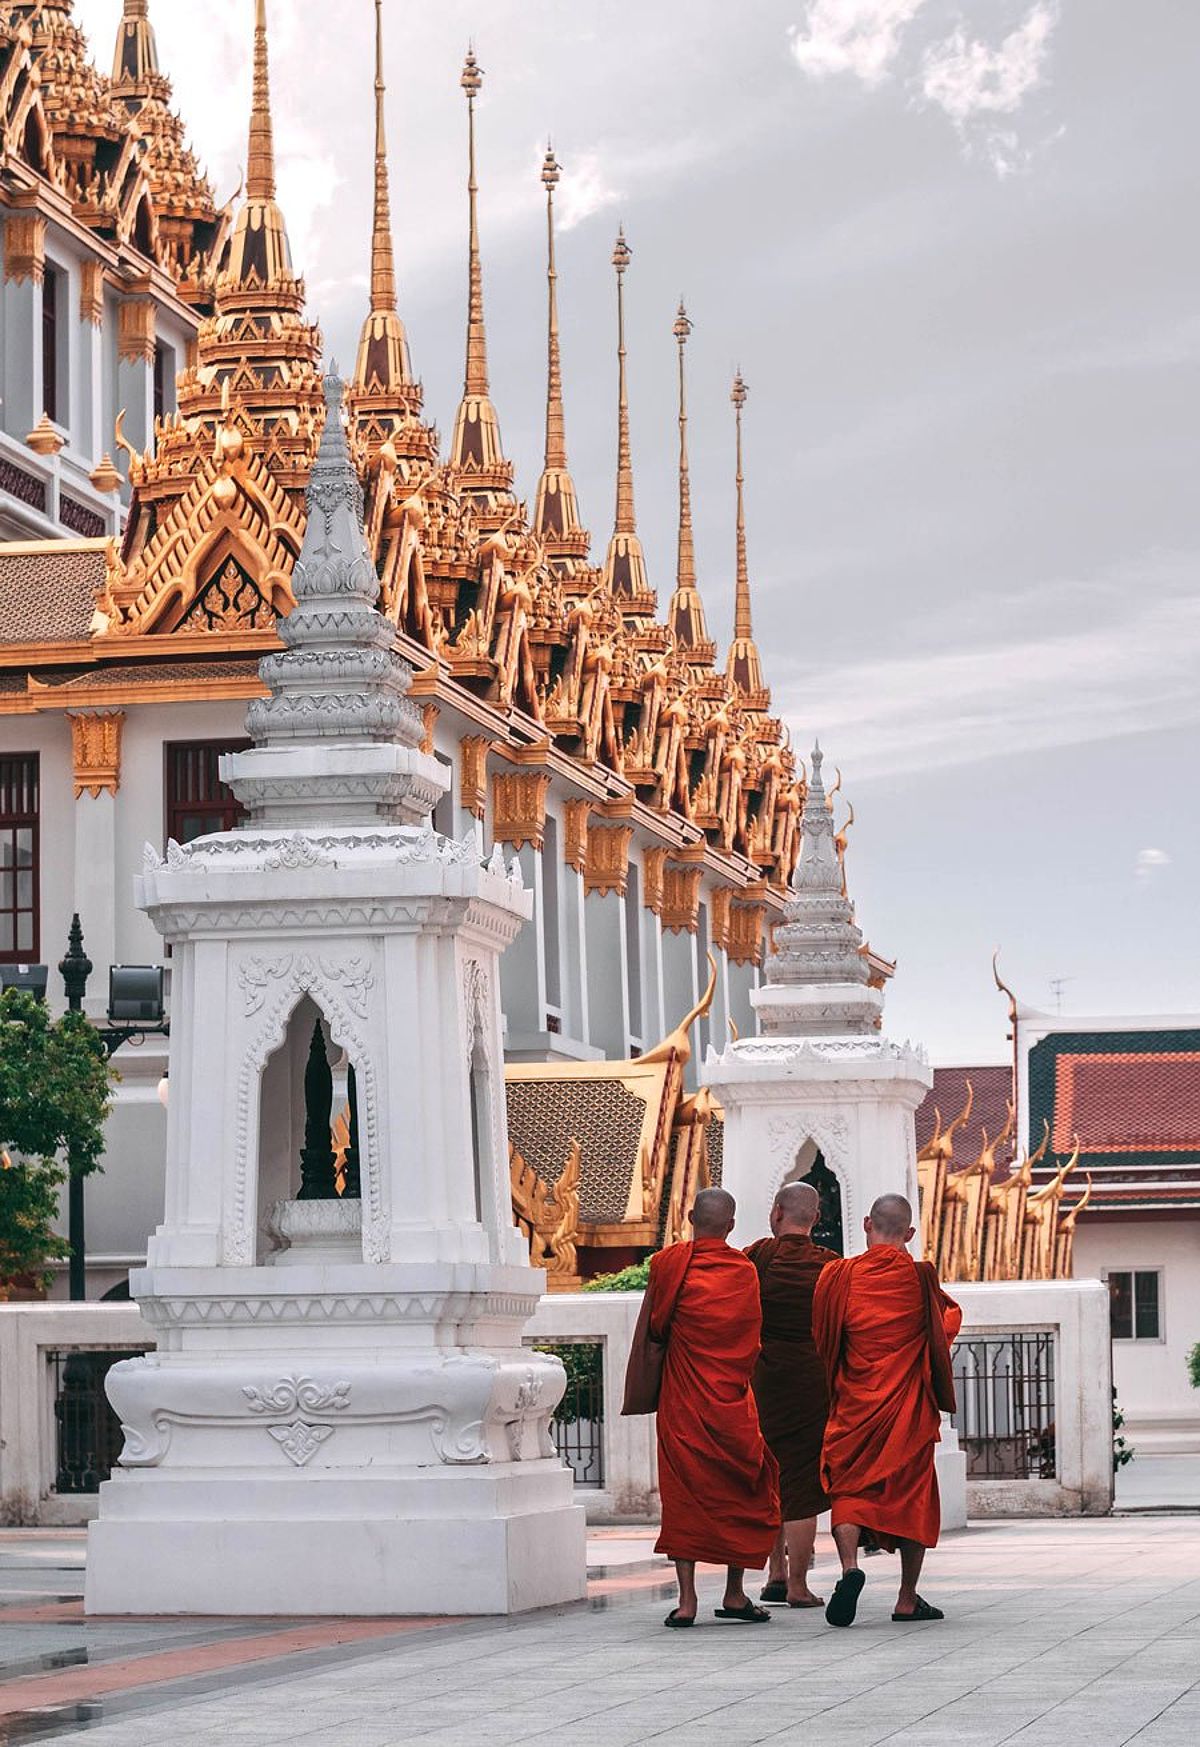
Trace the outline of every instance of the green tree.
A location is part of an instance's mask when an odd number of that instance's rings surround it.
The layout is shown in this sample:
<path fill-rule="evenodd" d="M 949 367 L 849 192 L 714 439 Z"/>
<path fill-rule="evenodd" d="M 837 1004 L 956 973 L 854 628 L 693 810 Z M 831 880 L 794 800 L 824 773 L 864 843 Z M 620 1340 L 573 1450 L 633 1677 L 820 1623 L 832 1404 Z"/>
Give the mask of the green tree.
<path fill-rule="evenodd" d="M 617 1272 L 598 1275 L 583 1286 L 584 1292 L 611 1292 L 644 1291 L 649 1282 L 650 1256 Z"/>
<path fill-rule="evenodd" d="M 87 1177 L 97 1169 L 103 1152 L 103 1128 L 110 1106 L 113 1074 L 103 1042 L 82 1013 L 68 1013 L 54 1020 L 45 1003 L 24 990 L 0 990 L 0 1297 L 13 1281 L 29 1276 L 44 1283 L 49 1279 L 48 1263 L 69 1253 L 67 1244 L 52 1231 L 61 1188 L 69 1173 Z"/>

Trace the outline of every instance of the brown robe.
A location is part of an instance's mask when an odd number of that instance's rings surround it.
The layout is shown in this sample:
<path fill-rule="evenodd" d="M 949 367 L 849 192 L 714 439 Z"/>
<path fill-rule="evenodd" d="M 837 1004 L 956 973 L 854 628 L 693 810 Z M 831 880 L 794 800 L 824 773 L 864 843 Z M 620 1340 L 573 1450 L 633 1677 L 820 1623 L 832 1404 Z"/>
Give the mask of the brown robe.
<path fill-rule="evenodd" d="M 785 1522 L 814 1516 L 828 1508 L 829 1501 L 820 1480 L 820 1460 L 828 1407 L 826 1373 L 812 1338 L 812 1301 L 820 1271 L 839 1257 L 802 1234 L 759 1240 L 745 1252 L 758 1268 L 763 1312 L 762 1351 L 752 1380 L 763 1434 L 779 1465 L 782 1512 Z"/>

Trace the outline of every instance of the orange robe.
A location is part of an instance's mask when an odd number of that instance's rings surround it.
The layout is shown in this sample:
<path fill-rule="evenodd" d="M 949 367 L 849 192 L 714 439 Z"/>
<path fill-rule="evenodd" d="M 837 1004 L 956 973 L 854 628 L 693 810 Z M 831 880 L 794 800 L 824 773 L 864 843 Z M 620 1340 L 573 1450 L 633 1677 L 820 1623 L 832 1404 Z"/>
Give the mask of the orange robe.
<path fill-rule="evenodd" d="M 945 1408 L 953 1404 L 948 1347 L 961 1326 L 962 1311 L 939 1287 L 931 1269 L 920 1270 L 906 1250 L 881 1244 L 856 1257 L 831 1264 L 821 1272 L 814 1296 L 812 1333 L 826 1366 L 831 1404 L 822 1453 L 822 1480 L 832 1500 L 832 1526 L 847 1522 L 870 1530 L 888 1551 L 904 1538 L 932 1548 L 937 1542 L 941 1515 L 933 1452 L 940 1437 L 939 1398 Z"/>
<path fill-rule="evenodd" d="M 820 1270 L 839 1259 L 834 1252 L 813 1243 L 809 1236 L 791 1232 L 781 1237 L 758 1240 L 745 1251 L 759 1273 L 763 1320 L 761 1354 L 752 1380 L 764 1437 L 779 1464 L 782 1512 L 785 1523 L 818 1515 L 830 1506 L 820 1480 L 820 1460 L 828 1408 L 826 1374 L 812 1337 L 812 1301 Z"/>
<path fill-rule="evenodd" d="M 780 1523 L 778 1468 L 761 1434 L 750 1381 L 759 1352 L 761 1317 L 758 1280 L 753 1264 L 721 1239 L 703 1238 L 669 1247 L 652 1258 L 649 1285 L 651 1334 L 659 1339 L 669 1324 L 657 1421 L 658 1458 L 662 1524 L 656 1550 L 674 1560 L 694 1560 L 757 1570 L 767 1563 Z"/>

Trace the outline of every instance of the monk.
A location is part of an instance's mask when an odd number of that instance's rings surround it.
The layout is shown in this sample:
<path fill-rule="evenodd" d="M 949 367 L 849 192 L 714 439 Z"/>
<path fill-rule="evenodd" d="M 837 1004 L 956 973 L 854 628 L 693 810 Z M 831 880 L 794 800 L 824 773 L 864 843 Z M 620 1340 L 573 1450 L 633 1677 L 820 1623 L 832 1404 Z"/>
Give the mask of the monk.
<path fill-rule="evenodd" d="M 839 1259 L 836 1253 L 813 1243 L 811 1234 L 821 1212 L 820 1195 L 809 1183 L 786 1184 L 777 1194 L 770 1215 L 771 1237 L 754 1242 L 745 1252 L 758 1270 L 763 1314 L 762 1350 L 752 1381 L 764 1437 L 779 1465 L 783 1527 L 773 1550 L 762 1600 L 802 1608 L 821 1607 L 825 1601 L 810 1590 L 807 1575 L 812 1564 L 818 1515 L 830 1506 L 820 1479 L 820 1461 L 828 1404 L 825 1370 L 812 1338 L 812 1298 L 822 1268 Z"/>
<path fill-rule="evenodd" d="M 769 1622 L 769 1613 L 746 1597 L 743 1573 L 766 1565 L 780 1525 L 778 1470 L 761 1432 L 750 1380 L 759 1354 L 761 1315 L 758 1279 L 753 1263 L 726 1242 L 737 1212 L 732 1195 L 715 1188 L 698 1193 L 691 1216 L 693 1242 L 675 1244 L 652 1257 L 649 1282 L 651 1336 L 667 1343 L 657 1417 L 657 1436 L 662 1525 L 656 1549 L 675 1562 L 680 1600 L 664 1622 L 670 1628 L 692 1627 L 698 1610 L 695 1571 L 697 1560 L 727 1566 L 726 1587 L 717 1618 L 753 1624 Z"/>
<path fill-rule="evenodd" d="M 831 1404 L 822 1453 L 822 1480 L 832 1500 L 832 1527 L 843 1570 L 826 1609 L 826 1621 L 841 1628 L 852 1624 L 865 1579 L 858 1563 L 860 1531 L 870 1530 L 885 1550 L 900 1552 L 901 1580 L 892 1620 L 900 1623 L 943 1620 L 943 1612 L 920 1597 L 917 1587 L 926 1551 L 937 1544 L 941 1515 L 933 1454 L 940 1435 L 940 1411 L 954 1411 L 950 1346 L 962 1323 L 961 1309 L 942 1291 L 931 1263 L 915 1263 L 906 1247 L 914 1235 L 911 1204 L 893 1193 L 877 1199 L 864 1223 L 867 1251 L 823 1269 L 813 1297 L 813 1334 L 826 1369 Z"/>

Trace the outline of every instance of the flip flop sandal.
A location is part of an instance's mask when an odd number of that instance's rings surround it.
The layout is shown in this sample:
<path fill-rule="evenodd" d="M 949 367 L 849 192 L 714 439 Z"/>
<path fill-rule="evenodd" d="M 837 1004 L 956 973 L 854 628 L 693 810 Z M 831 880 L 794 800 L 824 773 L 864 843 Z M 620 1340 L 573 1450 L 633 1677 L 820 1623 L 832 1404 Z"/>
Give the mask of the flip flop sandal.
<path fill-rule="evenodd" d="M 911 1613 L 892 1612 L 892 1621 L 898 1623 L 924 1622 L 944 1620 L 945 1616 L 942 1610 L 928 1603 L 918 1595 L 915 1610 Z"/>
<path fill-rule="evenodd" d="M 839 1580 L 825 1609 L 825 1616 L 828 1623 L 837 1627 L 848 1627 L 854 1622 L 859 1598 L 865 1583 L 865 1576 L 860 1570 L 854 1569 L 844 1574 Z"/>
<path fill-rule="evenodd" d="M 714 1610 L 715 1616 L 720 1619 L 735 1621 L 741 1623 L 769 1623 L 772 1617 L 767 1610 L 758 1606 L 750 1600 L 743 1607 L 737 1608 L 718 1607 Z"/>
<path fill-rule="evenodd" d="M 767 1603 L 781 1604 L 787 1602 L 787 1583 L 782 1580 L 774 1580 L 767 1583 L 760 1591 L 760 1601 Z"/>
<path fill-rule="evenodd" d="M 690 1628 L 695 1625 L 695 1617 L 681 1617 L 676 1607 L 663 1621 L 664 1627 L 676 1629 Z"/>

